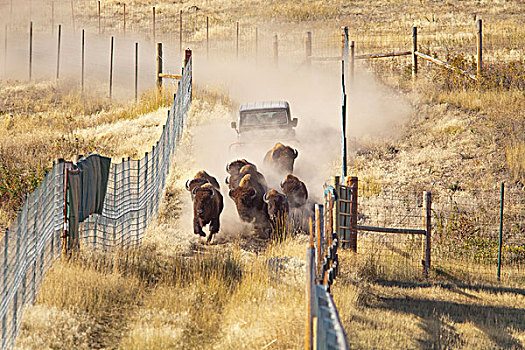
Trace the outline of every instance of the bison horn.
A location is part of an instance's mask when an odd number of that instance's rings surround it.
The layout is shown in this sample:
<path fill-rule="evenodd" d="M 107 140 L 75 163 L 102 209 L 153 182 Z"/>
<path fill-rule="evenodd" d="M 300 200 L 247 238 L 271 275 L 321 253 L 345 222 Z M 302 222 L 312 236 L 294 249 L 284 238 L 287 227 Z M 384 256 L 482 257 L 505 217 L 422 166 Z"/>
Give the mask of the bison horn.
<path fill-rule="evenodd" d="M 284 183 L 285 182 L 281 181 L 280 186 L 282 188 L 284 188 Z"/>
<path fill-rule="evenodd" d="M 192 191 L 192 195 L 195 195 L 197 191 L 199 188 L 199 186 L 195 186 Z"/>
<path fill-rule="evenodd" d="M 189 185 L 191 180 L 189 178 L 186 182 L 185 186 L 188 191 L 190 190 L 190 186 Z"/>
<path fill-rule="evenodd" d="M 256 190 L 252 188 L 251 190 L 253 193 L 253 195 L 251 197 L 252 200 L 256 200 L 255 199 L 257 195 L 257 191 L 254 191 Z"/>
<path fill-rule="evenodd" d="M 232 163 L 227 163 L 226 168 L 226 170 L 229 174 L 230 170 L 230 164 Z"/>
<path fill-rule="evenodd" d="M 297 158 L 298 154 L 298 153 L 297 149 L 294 149 L 294 158 Z"/>
<path fill-rule="evenodd" d="M 264 202 L 268 203 L 268 192 L 266 192 L 263 198 Z"/>
<path fill-rule="evenodd" d="M 230 181 L 230 176 L 227 176 L 225 179 L 225 183 L 229 185 Z"/>

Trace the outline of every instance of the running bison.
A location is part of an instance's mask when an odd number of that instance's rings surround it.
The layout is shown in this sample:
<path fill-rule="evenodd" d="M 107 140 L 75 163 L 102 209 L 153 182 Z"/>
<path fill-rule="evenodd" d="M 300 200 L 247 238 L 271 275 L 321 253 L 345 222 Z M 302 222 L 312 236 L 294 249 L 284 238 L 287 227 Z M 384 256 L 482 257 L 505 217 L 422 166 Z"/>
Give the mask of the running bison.
<path fill-rule="evenodd" d="M 186 185 L 186 189 L 191 192 L 193 193 L 193 189 L 196 187 L 199 187 L 203 185 L 203 184 L 210 183 L 216 190 L 220 191 L 220 186 L 216 178 L 210 175 L 206 172 L 206 171 L 202 170 L 198 172 L 197 172 L 193 179 L 191 179 L 187 180 Z"/>
<path fill-rule="evenodd" d="M 281 143 L 276 143 L 274 147 L 269 151 L 266 154 L 264 158 L 264 164 L 269 167 L 273 169 L 280 174 L 293 173 L 294 162 L 298 155 L 298 151 L 288 146 L 286 146 Z"/>
<path fill-rule="evenodd" d="M 194 225 L 194 233 L 203 237 L 207 237 L 203 231 L 203 227 L 209 224 L 209 235 L 207 239 L 207 243 L 210 243 L 214 234 L 218 233 L 220 226 L 220 215 L 224 207 L 223 201 L 223 197 L 219 190 L 217 180 L 203 171 L 198 173 L 193 180 L 189 180 L 186 184 L 186 188 L 191 191 L 194 213 L 193 227 Z M 211 181 L 205 179 L 206 175 L 210 178 Z M 213 185 L 214 181 L 218 186 Z"/>
<path fill-rule="evenodd" d="M 299 208 L 305 205 L 307 201 L 308 197 L 308 193 L 305 184 L 301 181 L 295 176 L 290 173 L 282 183 L 281 181 L 281 188 L 286 196 L 287 197 L 290 208 Z"/>
<path fill-rule="evenodd" d="M 230 175 L 234 175 L 239 173 L 241 168 L 246 165 L 250 165 L 249 164 L 256 166 L 255 165 L 245 159 L 240 159 L 229 163 L 226 166 L 226 170 Z"/>
<path fill-rule="evenodd" d="M 281 193 L 274 189 L 272 189 L 266 193 L 264 197 L 264 200 L 268 207 L 268 215 L 271 221 L 274 222 L 280 218 L 285 218 L 289 211 L 289 206 L 288 201 L 285 195 Z"/>
<path fill-rule="evenodd" d="M 249 222 L 254 222 L 260 225 L 267 226 L 268 220 L 267 206 L 263 199 L 265 191 L 261 184 L 250 174 L 248 174 L 243 177 L 239 183 L 239 186 L 229 191 L 229 195 L 233 200 L 236 206 L 238 214 L 242 221 Z"/>
<path fill-rule="evenodd" d="M 259 172 L 254 164 L 248 164 L 240 168 L 239 172 L 228 176 L 225 181 L 228 185 L 230 190 L 238 187 L 241 180 L 245 175 L 252 175 L 252 178 L 257 182 L 259 187 L 265 192 L 268 186 L 266 181 L 263 175 Z"/>

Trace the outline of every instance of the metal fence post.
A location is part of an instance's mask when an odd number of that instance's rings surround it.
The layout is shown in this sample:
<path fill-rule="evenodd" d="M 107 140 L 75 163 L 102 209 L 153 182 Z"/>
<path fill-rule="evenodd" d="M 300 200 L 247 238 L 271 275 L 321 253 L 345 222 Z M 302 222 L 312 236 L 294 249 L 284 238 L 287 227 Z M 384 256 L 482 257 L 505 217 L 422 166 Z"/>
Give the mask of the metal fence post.
<path fill-rule="evenodd" d="M 273 38 L 273 55 L 275 68 L 279 67 L 278 66 L 278 36 L 276 33 Z"/>
<path fill-rule="evenodd" d="M 426 234 L 425 233 L 425 238 L 423 246 L 423 257 L 424 277 L 428 278 L 431 265 L 431 209 L 432 205 L 431 196 L 431 192 L 425 190 L 423 194 L 424 199 L 423 203 L 424 215 L 424 222 Z"/>
<path fill-rule="evenodd" d="M 498 259 L 497 280 L 500 281 L 501 273 L 502 250 L 503 238 L 503 223 L 504 201 L 504 183 L 501 183 L 501 188 L 500 209 L 500 215 L 499 236 L 499 240 Z"/>
<path fill-rule="evenodd" d="M 60 61 L 60 57 L 61 39 L 61 25 L 59 25 L 58 28 L 57 54 L 57 58 L 56 73 L 56 80 L 60 79 L 59 78 Z"/>
<path fill-rule="evenodd" d="M 353 252 L 357 252 L 357 226 L 358 204 L 358 177 L 351 177 L 350 180 L 351 195 L 350 210 L 351 215 L 350 218 L 350 225 L 351 229 L 347 231 L 349 231 L 349 237 L 345 237 L 348 241 L 348 246 Z"/>
<path fill-rule="evenodd" d="M 34 23 L 30 22 L 29 45 L 29 80 L 33 79 L 32 78 L 32 61 L 33 35 L 33 24 Z"/>
<path fill-rule="evenodd" d="M 343 71 L 343 76 L 347 76 L 349 63 L 349 44 L 348 27 L 343 25 L 342 30 L 343 30 L 342 37 L 342 58 L 344 62 Z M 347 85 L 345 80 L 343 84 Z"/>
<path fill-rule="evenodd" d="M 412 30 L 413 47 L 412 50 L 412 76 L 414 79 L 417 75 L 418 70 L 417 61 L 417 56 L 415 53 L 417 50 L 417 27 L 413 27 Z"/>
<path fill-rule="evenodd" d="M 332 243 L 332 235 L 334 232 L 339 233 L 340 231 L 340 204 L 339 200 L 340 196 L 340 176 L 334 176 L 330 179 L 335 190 L 335 196 L 333 199 L 334 201 L 332 210 L 333 214 L 332 214 L 335 219 L 333 223 L 332 230 L 328 234 L 328 239 L 326 245 L 328 248 Z"/>

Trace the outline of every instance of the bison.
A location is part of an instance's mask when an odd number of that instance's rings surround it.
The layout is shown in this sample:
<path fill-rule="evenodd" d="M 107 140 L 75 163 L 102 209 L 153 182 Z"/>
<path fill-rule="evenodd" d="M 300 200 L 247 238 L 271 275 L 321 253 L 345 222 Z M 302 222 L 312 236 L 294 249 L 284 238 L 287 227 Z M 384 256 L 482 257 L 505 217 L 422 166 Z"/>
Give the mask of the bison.
<path fill-rule="evenodd" d="M 230 175 L 234 175 L 239 173 L 241 168 L 246 165 L 253 164 L 245 159 L 241 159 L 228 163 L 226 166 L 226 170 Z"/>
<path fill-rule="evenodd" d="M 288 214 L 289 210 L 289 205 L 286 196 L 283 194 L 278 192 L 277 190 L 272 189 L 266 193 L 264 197 L 264 200 L 267 205 L 268 209 L 268 213 L 270 220 L 274 222 L 280 218 L 284 217 Z"/>
<path fill-rule="evenodd" d="M 193 179 L 189 180 L 187 180 L 186 185 L 186 189 L 192 193 L 193 195 L 193 189 L 197 187 L 199 187 L 207 183 L 209 183 L 218 191 L 220 191 L 220 186 L 216 178 L 208 174 L 206 171 L 202 170 L 202 171 L 197 172 Z"/>
<path fill-rule="evenodd" d="M 199 186 L 194 186 L 191 191 L 192 195 L 194 214 L 194 219 L 193 223 L 194 229 L 194 233 L 203 237 L 207 237 L 206 236 L 202 229 L 205 225 L 209 224 L 209 235 L 207 239 L 207 243 L 210 243 L 214 234 L 218 233 L 220 226 L 220 215 L 224 207 L 223 201 L 223 197 L 218 189 L 208 182 Z"/>
<path fill-rule="evenodd" d="M 227 177 L 225 181 L 228 185 L 230 190 L 238 187 L 241 180 L 245 175 L 252 175 L 258 186 L 262 191 L 266 192 L 268 186 L 263 174 L 257 171 L 256 165 L 251 164 L 247 164 L 241 168 L 237 174 L 233 174 Z"/>
<path fill-rule="evenodd" d="M 258 182 L 251 174 L 248 174 L 243 177 L 239 183 L 239 186 L 229 191 L 229 196 L 232 198 L 236 205 L 238 214 L 242 221 L 249 222 L 255 222 L 257 224 L 267 225 L 268 219 L 267 206 L 263 199 L 264 192 L 262 187 Z"/>
<path fill-rule="evenodd" d="M 267 166 L 273 169 L 280 174 L 293 173 L 294 162 L 298 155 L 298 151 L 288 146 L 286 146 L 279 142 L 269 151 L 265 155 L 263 163 Z"/>
<path fill-rule="evenodd" d="M 308 197 L 308 193 L 305 184 L 292 174 L 288 174 L 285 180 L 281 183 L 281 187 L 288 200 L 290 208 L 299 208 L 305 205 L 307 201 Z"/>

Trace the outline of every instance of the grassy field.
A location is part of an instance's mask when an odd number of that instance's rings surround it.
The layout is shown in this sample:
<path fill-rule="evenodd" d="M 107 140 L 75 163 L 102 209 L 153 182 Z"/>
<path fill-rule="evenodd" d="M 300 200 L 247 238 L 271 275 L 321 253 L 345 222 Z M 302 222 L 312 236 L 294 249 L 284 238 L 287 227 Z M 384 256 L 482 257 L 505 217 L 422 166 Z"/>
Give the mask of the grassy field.
<path fill-rule="evenodd" d="M 157 5 L 159 37 L 178 46 L 169 18 L 176 18 L 181 9 L 185 16 L 184 40 L 203 57 L 205 53 L 205 16 L 211 18 L 211 54 L 220 54 L 230 60 L 235 53 L 235 21 L 241 24 L 241 57 L 248 61 L 254 57 L 254 30 L 259 28 L 259 57 L 271 59 L 272 33 L 279 33 L 281 60 L 302 63 L 304 32 L 313 31 L 314 55 L 340 53 L 340 25 L 348 25 L 359 54 L 410 48 L 410 27 L 420 27 L 420 49 L 471 71 L 475 49 L 474 15 L 484 20 L 486 50 L 483 84 L 475 85 L 423 62 L 416 82 L 410 78 L 410 58 L 396 58 L 360 63 L 354 93 L 350 93 L 350 120 L 380 119 L 391 112 L 388 106 L 375 110 L 370 95 L 383 93 L 407 105 L 407 117 L 393 122 L 393 134 L 383 135 L 376 124 L 355 125 L 360 135 L 353 135 L 349 173 L 370 186 L 393 184 L 420 191 L 426 189 L 441 197 L 460 191 L 468 198 L 476 197 L 473 190 L 496 191 L 501 181 L 522 195 L 525 182 L 525 83 L 523 2 L 449 1 L 410 1 L 347 2 L 337 1 L 269 1 L 265 7 L 254 1 L 199 1 L 165 2 L 133 1 L 128 3 L 129 29 L 149 35 L 151 6 Z M 280 243 L 263 241 L 229 214 L 215 245 L 205 246 L 191 233 L 188 195 L 183 182 L 202 166 L 200 138 L 205 125 L 228 124 L 238 102 L 238 94 L 225 82 L 220 87 L 204 84 L 196 90 L 188 127 L 170 175 L 159 217 L 148 229 L 142 249 L 104 254 L 83 252 L 69 260 L 57 261 L 46 276 L 35 305 L 25 310 L 17 348 L 216 349 L 288 349 L 304 347 L 304 260 L 306 240 L 300 235 Z M 492 278 L 482 283 L 472 277 L 472 271 L 452 276 L 433 271 L 428 281 L 415 274 L 413 265 L 400 264 L 396 258 L 378 259 L 369 248 L 357 254 L 341 251 L 342 270 L 332 290 L 352 348 L 469 349 L 525 349 L 525 282 L 519 277 L 499 283 Z M 9 225 L 27 192 L 35 188 L 54 159 L 96 152 L 116 158 L 141 156 L 158 138 L 173 91 L 168 89 L 164 93 L 146 92 L 139 102 L 111 101 L 94 93 L 80 94 L 75 81 L 29 83 L 4 79 L 0 87 L 0 227 Z M 104 34 L 121 32 L 121 2 L 104 0 Z M 96 9 L 91 2 L 77 2 L 77 24 L 97 30 Z M 515 222 L 518 234 L 512 249 L 525 245 L 524 222 Z M 318 75 L 334 73 L 333 67 L 320 63 L 312 68 Z M 482 264 L 474 266 L 477 273 L 493 274 L 493 268 Z M 337 173 L 337 162 L 322 165 Z M 302 84 L 298 77 L 290 89 Z M 303 96 L 305 107 L 314 105 Z M 311 193 L 321 192 L 321 187 L 309 189 Z M 379 83 L 371 85 L 371 73 Z"/>

